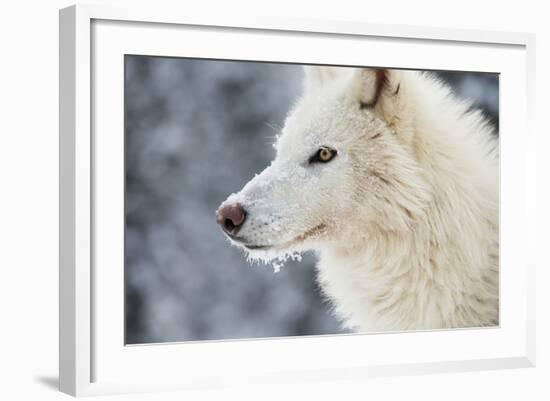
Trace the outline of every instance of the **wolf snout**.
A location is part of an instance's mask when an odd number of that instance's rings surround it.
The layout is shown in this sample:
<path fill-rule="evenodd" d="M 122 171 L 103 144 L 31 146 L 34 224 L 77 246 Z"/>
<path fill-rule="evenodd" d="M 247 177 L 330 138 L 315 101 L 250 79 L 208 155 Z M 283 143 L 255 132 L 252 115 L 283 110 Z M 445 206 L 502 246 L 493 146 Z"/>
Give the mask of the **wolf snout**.
<path fill-rule="evenodd" d="M 244 223 L 246 219 L 246 213 L 242 206 L 238 203 L 233 203 L 220 206 L 216 213 L 217 215 L 217 221 L 225 233 L 232 235 L 236 235 Z"/>

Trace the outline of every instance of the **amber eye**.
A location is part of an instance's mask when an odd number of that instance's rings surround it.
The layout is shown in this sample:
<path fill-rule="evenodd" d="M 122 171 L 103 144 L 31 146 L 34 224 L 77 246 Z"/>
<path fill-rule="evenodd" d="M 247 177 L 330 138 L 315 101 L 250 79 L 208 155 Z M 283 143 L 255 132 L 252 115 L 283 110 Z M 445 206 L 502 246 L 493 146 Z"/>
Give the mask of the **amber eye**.
<path fill-rule="evenodd" d="M 324 146 L 320 148 L 319 148 L 316 153 L 312 156 L 310 157 L 309 162 L 310 164 L 319 162 L 322 163 L 326 163 L 330 161 L 336 156 L 337 152 L 337 151 L 328 147 Z"/>

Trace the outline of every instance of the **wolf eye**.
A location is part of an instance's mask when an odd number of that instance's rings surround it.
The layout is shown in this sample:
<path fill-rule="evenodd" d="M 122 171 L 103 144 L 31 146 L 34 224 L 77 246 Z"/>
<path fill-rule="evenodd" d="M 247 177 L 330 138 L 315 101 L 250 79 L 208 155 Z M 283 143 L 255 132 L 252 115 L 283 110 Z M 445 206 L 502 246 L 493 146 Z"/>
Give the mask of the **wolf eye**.
<path fill-rule="evenodd" d="M 326 163 L 330 161 L 336 156 L 337 152 L 337 151 L 328 147 L 324 146 L 322 146 L 322 147 L 318 149 L 316 153 L 310 157 L 309 162 L 310 164 L 317 163 Z"/>

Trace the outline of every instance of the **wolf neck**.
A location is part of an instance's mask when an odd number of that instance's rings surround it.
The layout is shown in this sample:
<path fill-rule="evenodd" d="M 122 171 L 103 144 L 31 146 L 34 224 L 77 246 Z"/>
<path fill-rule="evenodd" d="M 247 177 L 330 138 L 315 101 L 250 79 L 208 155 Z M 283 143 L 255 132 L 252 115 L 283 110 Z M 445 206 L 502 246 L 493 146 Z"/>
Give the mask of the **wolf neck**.
<path fill-rule="evenodd" d="M 443 236 L 437 239 L 431 232 L 433 227 L 420 225 L 409 233 L 381 233 L 365 238 L 363 244 L 355 244 L 349 247 L 337 246 L 323 250 L 318 267 L 319 274 L 318 279 L 326 295 L 333 300 L 336 314 L 344 321 L 346 326 L 354 330 L 369 331 L 404 329 L 424 329 L 491 325 L 498 323 L 498 242 L 486 238 L 498 238 L 497 228 L 489 224 L 484 227 L 474 228 L 453 229 L 458 237 Z M 462 245 L 463 235 L 474 235 Z"/>
<path fill-rule="evenodd" d="M 360 241 L 344 246 L 337 246 L 323 249 L 318 267 L 318 278 L 325 294 L 333 301 L 336 313 L 348 328 L 355 330 L 389 330 L 397 328 L 415 328 L 438 325 L 438 321 L 428 322 L 424 317 L 436 317 L 428 311 L 425 296 L 433 290 L 433 267 L 430 262 L 431 257 L 430 242 L 421 232 L 399 233 L 379 233 L 372 235 L 365 235 Z"/>

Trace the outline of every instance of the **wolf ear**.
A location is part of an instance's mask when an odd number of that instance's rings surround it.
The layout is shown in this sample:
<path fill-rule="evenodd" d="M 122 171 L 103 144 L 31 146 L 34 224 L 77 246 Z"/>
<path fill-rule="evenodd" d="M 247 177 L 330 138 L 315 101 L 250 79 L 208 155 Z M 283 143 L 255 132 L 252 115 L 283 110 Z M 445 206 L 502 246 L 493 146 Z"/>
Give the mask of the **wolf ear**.
<path fill-rule="evenodd" d="M 398 71 L 386 69 L 372 68 L 360 68 L 354 72 L 353 82 L 360 107 L 365 108 L 377 109 L 384 108 L 385 100 L 394 99 L 398 96 L 400 89 Z"/>
<path fill-rule="evenodd" d="M 314 66 L 304 66 L 304 71 L 305 75 L 304 86 L 306 90 L 321 86 L 325 83 L 334 79 L 335 79 L 338 73 L 338 67 Z"/>
<path fill-rule="evenodd" d="M 352 80 L 352 86 L 351 90 L 354 94 L 358 108 L 370 110 L 387 123 L 402 140 L 406 143 L 410 143 L 414 136 L 413 126 L 411 116 L 413 116 L 410 103 L 406 101 L 407 94 L 406 73 L 400 70 L 368 68 L 360 68 L 355 71 Z"/>

